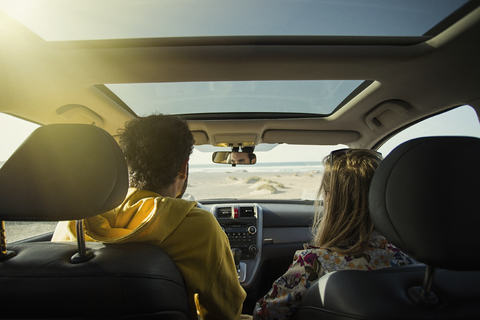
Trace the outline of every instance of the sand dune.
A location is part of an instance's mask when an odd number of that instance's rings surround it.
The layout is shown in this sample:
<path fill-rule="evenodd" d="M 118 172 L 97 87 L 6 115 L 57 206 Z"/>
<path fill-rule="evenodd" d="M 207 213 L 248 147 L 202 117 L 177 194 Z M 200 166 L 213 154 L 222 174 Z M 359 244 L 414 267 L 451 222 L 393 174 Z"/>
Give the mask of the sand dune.
<path fill-rule="evenodd" d="M 190 173 L 187 193 L 192 195 L 196 200 L 222 198 L 251 199 L 289 199 L 314 198 L 320 185 L 322 175 L 319 171 L 303 172 L 275 172 L 271 173 L 257 172 L 247 172 L 243 170 L 236 171 L 227 171 L 219 173 L 205 172 L 194 172 Z"/>

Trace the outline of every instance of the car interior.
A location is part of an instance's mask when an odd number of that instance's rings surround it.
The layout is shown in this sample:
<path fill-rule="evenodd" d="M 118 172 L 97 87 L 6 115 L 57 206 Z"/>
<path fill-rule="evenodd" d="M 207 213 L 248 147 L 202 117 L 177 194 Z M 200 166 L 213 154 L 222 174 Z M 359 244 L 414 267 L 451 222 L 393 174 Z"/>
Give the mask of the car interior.
<path fill-rule="evenodd" d="M 480 139 L 471 137 L 425 137 L 408 141 L 395 148 L 380 165 L 373 178 L 369 197 L 371 217 L 377 229 L 399 248 L 415 257 L 422 263 L 399 267 L 379 269 L 368 272 L 349 271 L 333 272 L 324 276 L 309 289 L 293 319 L 466 319 L 478 317 L 479 312 L 478 301 L 480 297 L 478 268 L 474 259 L 467 263 L 463 260 L 454 258 L 444 252 L 454 252 L 462 256 L 470 253 L 462 252 L 465 242 L 475 244 L 470 234 L 475 233 L 479 219 L 474 196 L 475 182 L 480 173 L 475 163 L 479 152 Z M 459 152 L 466 153 L 465 157 L 457 158 Z M 449 178 L 444 178 L 446 171 Z"/>
<path fill-rule="evenodd" d="M 1 259 L 2 287 L 8 292 L 2 297 L 9 306 L 1 318 L 48 319 L 78 318 L 103 318 L 120 319 L 126 316 L 137 319 L 189 319 L 190 307 L 182 276 L 175 264 L 163 250 L 151 244 L 130 243 L 121 245 L 106 245 L 90 242 L 87 249 L 84 237 L 78 237 L 78 243 L 39 241 L 21 241 L 7 246 L 7 252 Z M 0 175 L 0 189 L 3 220 L 42 221 L 81 220 L 115 208 L 125 198 L 128 187 L 128 172 L 125 158 L 117 143 L 110 134 L 98 127 L 84 124 L 53 124 L 40 127 L 29 137 L 2 168 Z M 92 310 L 78 306 L 94 305 L 103 304 L 92 315 Z M 77 223 L 77 233 L 83 234 L 83 223 Z M 25 300 L 30 301 L 28 309 L 24 307 Z M 26 195 L 30 201 L 22 201 Z M 61 303 L 59 307 L 52 306 Z"/>
<path fill-rule="evenodd" d="M 132 318 L 189 319 L 182 276 L 162 249 L 140 244 L 112 246 L 95 243 L 51 243 L 57 221 L 80 220 L 112 209 L 122 201 L 128 187 L 128 172 L 118 144 L 118 131 L 129 120 L 157 113 L 176 115 L 186 120 L 195 139 L 186 198 L 212 213 L 227 235 L 237 265 L 239 281 L 247 293 L 242 313 L 252 315 L 255 304 L 291 264 L 294 253 L 312 240 L 314 212 L 322 205 L 318 196 L 325 155 L 338 148 L 363 148 L 381 151 L 385 159 L 371 184 L 370 205 L 375 228 L 422 264 L 367 272 L 335 272 L 315 283 L 304 300 L 294 319 L 477 318 L 480 277 L 474 253 L 465 251 L 474 246 L 478 221 L 474 203 L 479 175 L 475 162 L 479 153 L 480 71 L 480 2 L 473 0 L 369 0 L 256 2 L 196 1 L 148 1 L 108 0 L 79 3 L 72 1 L 0 0 L 0 209 L 1 233 L 0 276 L 1 298 L 7 306 L 0 318 L 90 318 L 75 305 L 93 305 L 107 295 L 111 297 L 100 318 Z M 120 305 L 124 294 L 134 295 L 137 307 Z M 128 289 L 104 291 L 105 284 L 118 288 L 124 283 Z"/>

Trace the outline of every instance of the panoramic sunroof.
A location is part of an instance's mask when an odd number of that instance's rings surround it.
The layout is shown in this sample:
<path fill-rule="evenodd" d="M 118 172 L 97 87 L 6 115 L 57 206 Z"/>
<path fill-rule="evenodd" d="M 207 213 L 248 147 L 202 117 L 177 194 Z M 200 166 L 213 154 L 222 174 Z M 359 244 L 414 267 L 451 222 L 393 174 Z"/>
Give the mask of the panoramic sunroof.
<path fill-rule="evenodd" d="M 199 82 L 157 83 L 129 84 L 106 84 L 102 90 L 122 105 L 132 110 L 136 115 L 141 116 L 157 113 L 180 115 L 259 113 L 274 115 L 291 114 L 318 116 L 325 116 L 330 114 L 349 100 L 359 91 L 371 82 L 359 80 L 313 80 L 311 81 L 245 81 Z M 105 86 L 109 90 L 104 90 Z"/>
<path fill-rule="evenodd" d="M 236 1 L 214 0 L 174 0 L 152 1 L 110 0 L 14 0 L 0 0 L 0 8 L 48 41 L 150 38 L 175 37 L 234 36 L 409 36 L 420 36 L 425 34 L 440 22 L 469 1 L 463 0 L 280 0 L 276 1 L 240 0 Z"/>

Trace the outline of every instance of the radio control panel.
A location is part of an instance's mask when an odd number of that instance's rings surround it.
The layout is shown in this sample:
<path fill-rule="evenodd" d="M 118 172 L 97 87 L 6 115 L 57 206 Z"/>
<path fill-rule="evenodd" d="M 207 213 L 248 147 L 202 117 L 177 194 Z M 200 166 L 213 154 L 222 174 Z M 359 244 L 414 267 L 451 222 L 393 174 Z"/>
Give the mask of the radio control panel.
<path fill-rule="evenodd" d="M 242 252 L 241 260 L 245 260 L 254 259 L 260 250 L 259 245 L 261 236 L 258 223 L 259 219 L 259 207 L 255 204 L 218 204 L 212 208 L 212 213 L 216 216 L 217 220 L 228 237 L 231 248 L 239 248 Z"/>
<path fill-rule="evenodd" d="M 231 248 L 237 248 L 242 251 L 242 255 L 241 259 L 253 259 L 258 252 L 257 241 L 257 229 L 256 225 L 251 222 L 244 223 L 238 222 L 238 224 L 222 223 L 219 221 L 222 228 L 228 236 L 230 243 Z"/>

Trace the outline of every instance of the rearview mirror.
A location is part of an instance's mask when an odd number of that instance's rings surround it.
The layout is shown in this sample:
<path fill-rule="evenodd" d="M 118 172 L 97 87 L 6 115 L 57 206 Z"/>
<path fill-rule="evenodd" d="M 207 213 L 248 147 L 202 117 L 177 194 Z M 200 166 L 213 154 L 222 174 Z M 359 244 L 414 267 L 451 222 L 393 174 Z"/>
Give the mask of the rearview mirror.
<path fill-rule="evenodd" d="M 249 152 L 214 152 L 212 156 L 212 160 L 214 163 L 229 164 L 233 166 L 240 165 L 250 165 L 256 163 L 256 154 Z"/>

